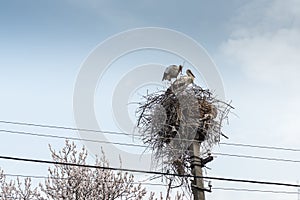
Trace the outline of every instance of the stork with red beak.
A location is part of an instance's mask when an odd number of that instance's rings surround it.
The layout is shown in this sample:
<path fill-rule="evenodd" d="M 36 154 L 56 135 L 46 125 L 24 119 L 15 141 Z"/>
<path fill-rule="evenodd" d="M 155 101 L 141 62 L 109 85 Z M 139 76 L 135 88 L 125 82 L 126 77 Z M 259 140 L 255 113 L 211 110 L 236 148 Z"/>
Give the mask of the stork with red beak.
<path fill-rule="evenodd" d="M 186 75 L 182 76 L 178 79 L 175 81 L 174 82 L 172 85 L 173 90 L 185 89 L 186 87 L 194 82 L 195 77 L 193 73 L 192 73 L 190 69 L 187 69 L 186 71 Z"/>

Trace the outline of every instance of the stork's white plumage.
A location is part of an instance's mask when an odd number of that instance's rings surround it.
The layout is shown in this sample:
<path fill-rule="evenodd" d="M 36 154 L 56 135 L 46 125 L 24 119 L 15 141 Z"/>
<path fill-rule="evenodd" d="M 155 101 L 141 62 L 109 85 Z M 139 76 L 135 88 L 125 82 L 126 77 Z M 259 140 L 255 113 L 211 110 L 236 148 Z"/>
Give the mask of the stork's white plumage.
<path fill-rule="evenodd" d="M 187 69 L 186 71 L 186 75 L 182 76 L 173 83 L 172 86 L 173 90 L 185 89 L 188 85 L 194 82 L 194 78 L 195 78 L 194 74 L 192 73 L 190 69 Z"/>
<path fill-rule="evenodd" d="M 162 81 L 166 80 L 171 81 L 172 78 L 177 78 L 178 75 L 181 71 L 182 73 L 182 65 L 176 66 L 178 65 L 169 65 L 171 66 L 167 67 L 165 71 L 163 76 Z"/>

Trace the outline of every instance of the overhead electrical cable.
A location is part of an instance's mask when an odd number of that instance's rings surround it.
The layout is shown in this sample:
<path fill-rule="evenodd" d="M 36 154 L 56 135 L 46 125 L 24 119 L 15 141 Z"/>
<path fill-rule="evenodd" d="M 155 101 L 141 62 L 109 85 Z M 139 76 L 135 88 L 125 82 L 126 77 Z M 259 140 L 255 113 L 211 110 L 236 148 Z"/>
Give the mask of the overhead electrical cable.
<path fill-rule="evenodd" d="M 266 193 L 285 194 L 298 194 L 298 192 L 287 191 L 279 190 L 270 190 L 252 189 L 245 188 L 219 187 L 212 187 L 212 190 L 223 190 L 228 191 L 247 192 L 253 192 Z M 68 179 L 65 177 L 52 177 L 42 176 L 32 175 L 14 174 L 4 174 L 5 176 L 12 177 L 30 178 L 39 179 Z M 138 184 L 152 186 L 159 186 L 159 187 L 163 186 L 168 187 L 168 184 L 158 183 L 152 183 L 140 181 L 135 181 L 137 182 L 133 182 L 133 184 Z M 113 182 L 108 180 L 107 180 L 109 182 Z M 84 180 L 83 178 L 82 180 Z M 122 183 L 121 181 L 120 183 Z"/>
<path fill-rule="evenodd" d="M 110 167 L 91 165 L 86 165 L 73 163 L 61 162 L 45 160 L 26 158 L 15 157 L 7 156 L 0 156 L 0 159 L 10 160 L 24 162 L 40 163 L 45 164 L 63 165 L 77 167 L 82 167 L 100 169 L 105 170 L 120 171 L 124 171 L 128 172 L 137 173 L 151 174 L 160 175 L 173 176 L 182 177 L 199 178 L 211 180 L 215 180 L 231 182 L 251 183 L 254 184 L 273 185 L 291 187 L 295 187 L 299 188 L 300 186 L 299 184 L 284 183 L 280 182 L 259 181 L 255 180 L 239 179 L 229 178 L 217 177 L 203 176 L 199 176 L 185 175 L 168 173 L 164 172 L 152 171 L 143 170 L 131 169 L 122 168 Z"/>
<path fill-rule="evenodd" d="M 241 158 L 256 159 L 265 160 L 274 161 L 285 162 L 289 162 L 300 163 L 300 160 L 284 159 L 278 158 L 262 157 L 258 156 L 242 155 L 231 154 L 221 153 L 212 153 L 215 155 L 225 156 L 236 157 Z"/>
<path fill-rule="evenodd" d="M 81 128 L 68 127 L 64 126 L 50 125 L 40 124 L 32 123 L 20 122 L 12 121 L 0 120 L 0 123 L 17 125 L 26 126 L 31 126 L 44 128 L 59 129 L 75 131 L 80 131 L 91 132 L 109 134 L 120 135 L 124 135 L 136 137 L 140 137 L 140 136 L 128 133 L 122 132 L 111 131 L 97 130 Z M 234 143 L 221 142 L 218 144 L 222 145 L 233 146 L 243 147 L 256 148 L 266 149 L 275 150 L 289 151 L 300 152 L 300 149 L 292 148 L 277 147 L 273 146 L 257 145 L 250 144 Z M 193 141 L 195 140 L 181 139 L 183 141 Z"/>
<path fill-rule="evenodd" d="M 3 129 L 0 129 L 0 132 L 3 132 L 11 134 L 26 135 L 30 136 L 43 137 L 49 138 L 64 139 L 72 140 L 76 141 L 95 142 L 95 143 L 108 144 L 119 145 L 123 146 L 138 147 L 146 148 L 149 146 L 131 143 L 118 142 L 104 141 L 98 140 L 88 139 L 73 137 L 58 136 L 56 135 L 44 134 L 28 132 L 20 131 L 15 131 Z M 300 160 L 287 159 L 277 158 L 264 157 L 248 155 L 244 155 L 230 154 L 224 153 L 212 152 L 212 155 L 221 156 L 226 156 L 242 158 L 253 159 L 267 160 L 270 161 L 287 162 L 300 163 Z"/>

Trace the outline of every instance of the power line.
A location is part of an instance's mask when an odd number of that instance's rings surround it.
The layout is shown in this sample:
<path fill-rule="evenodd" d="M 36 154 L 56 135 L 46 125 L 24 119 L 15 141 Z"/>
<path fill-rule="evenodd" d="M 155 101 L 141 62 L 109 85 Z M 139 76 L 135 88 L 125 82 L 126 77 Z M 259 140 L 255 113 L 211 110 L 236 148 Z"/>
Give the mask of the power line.
<path fill-rule="evenodd" d="M 240 188 L 236 188 L 218 187 L 212 187 L 212 190 L 223 190 L 228 191 L 247 192 L 253 192 L 266 193 L 285 194 L 298 194 L 298 192 L 285 191 L 275 190 L 264 190 L 254 189 Z M 68 178 L 58 177 L 51 177 L 43 176 L 31 175 L 13 174 L 4 174 L 5 176 L 12 177 L 32 178 L 37 179 L 66 179 Z M 167 187 L 168 185 L 169 184 L 157 183 L 142 182 L 136 181 L 138 182 L 133 182 L 133 184 L 137 184 L 153 186 L 157 186 L 159 187 L 163 186 Z M 112 182 L 111 180 L 110 182 Z"/>
<path fill-rule="evenodd" d="M 30 126 L 45 128 L 58 129 L 70 130 L 75 131 L 83 131 L 87 132 L 102 133 L 114 134 L 123 135 L 127 135 L 131 136 L 132 134 L 122 132 L 108 131 L 95 130 L 91 129 L 80 128 L 68 127 L 64 126 L 50 125 L 40 124 L 32 123 L 18 122 L 8 121 L 0 120 L 0 123 L 11 124 L 15 125 Z"/>
<path fill-rule="evenodd" d="M 136 137 L 140 137 L 138 136 L 130 133 L 111 131 L 106 131 L 89 129 L 81 128 L 68 127 L 64 126 L 50 125 L 40 124 L 32 123 L 20 122 L 12 121 L 0 120 L 0 123 L 11 124 L 15 125 L 30 126 L 45 128 L 58 129 L 68 130 L 77 131 L 81 131 L 99 133 L 109 134 L 120 135 L 124 135 Z M 242 147 L 257 148 L 274 150 L 278 150 L 289 151 L 300 152 L 300 149 L 292 148 L 277 147 L 273 146 L 255 145 L 250 144 L 234 143 L 229 143 L 221 142 L 219 143 L 220 145 L 235 146 Z M 193 142 L 195 140 L 181 139 L 183 141 L 189 141 Z"/>
<path fill-rule="evenodd" d="M 283 194 L 298 194 L 297 192 L 287 191 L 283 191 L 267 190 L 262 190 L 254 189 L 238 188 L 227 188 L 221 187 L 217 187 L 215 188 L 211 188 L 214 190 L 222 190 L 229 191 L 246 192 L 255 192 L 266 193 Z"/>
<path fill-rule="evenodd" d="M 69 179 L 66 177 L 50 177 L 39 175 L 41 176 L 37 175 L 31 175 L 15 174 L 3 174 L 4 176 L 13 177 L 29 178 L 40 179 L 58 179 L 62 180 L 65 179 Z M 169 186 L 166 184 L 155 183 L 141 182 L 131 182 L 134 184 L 150 185 L 153 186 Z M 104 180 L 107 182 L 115 182 L 117 181 L 108 180 Z M 90 180 L 88 179 L 81 179 L 84 180 Z M 122 181 L 120 182 L 116 182 L 119 183 L 123 183 Z"/>
<path fill-rule="evenodd" d="M 212 153 L 215 155 L 226 156 L 235 157 L 242 158 L 255 159 L 266 160 L 273 161 L 288 162 L 300 163 L 300 160 L 285 159 L 277 158 L 261 157 L 257 156 L 241 155 L 232 154 L 220 153 Z"/>
<path fill-rule="evenodd" d="M 221 145 L 236 146 L 243 147 L 258 148 L 263 149 L 278 150 L 289 151 L 300 152 L 300 149 L 290 148 L 277 147 L 273 146 L 269 146 L 255 145 L 248 144 L 236 143 L 227 143 L 222 142 L 218 143 Z"/>
<path fill-rule="evenodd" d="M 78 141 L 83 141 L 100 143 L 105 144 L 109 144 L 125 146 L 138 147 L 146 148 L 149 146 L 130 143 L 115 142 L 105 141 L 95 140 L 91 139 L 87 139 L 72 137 L 59 136 L 53 135 L 36 133 L 20 131 L 13 131 L 4 129 L 0 129 L 0 132 L 3 132 L 12 134 L 25 135 L 41 137 L 53 138 L 60 139 L 66 139 Z M 255 159 L 266 160 L 271 161 L 290 162 L 296 163 L 300 163 L 300 160 L 285 159 L 277 158 L 262 157 L 256 156 L 246 155 L 242 155 L 230 154 L 213 152 L 213 155 L 236 157 L 240 158 Z"/>
<path fill-rule="evenodd" d="M 251 183 L 254 184 L 273 185 L 291 187 L 300 187 L 300 185 L 296 184 L 285 183 L 277 182 L 259 181 L 255 180 L 237 179 L 229 178 L 218 177 L 200 176 L 184 175 L 168 173 L 165 172 L 151 171 L 142 170 L 130 169 L 111 167 L 99 166 L 91 165 L 87 165 L 72 163 L 61 162 L 44 160 L 34 159 L 16 157 L 4 156 L 0 156 L 0 159 L 12 160 L 17 161 L 27 162 L 38 163 L 49 164 L 60 165 L 64 165 L 77 167 L 81 167 L 99 169 L 105 170 L 120 171 L 125 171 L 135 173 L 153 174 L 158 175 L 175 176 L 179 177 L 198 178 L 206 179 L 211 180 L 215 180 L 231 182 Z"/>
<path fill-rule="evenodd" d="M 11 124 L 15 125 L 30 126 L 46 128 L 57 129 L 69 130 L 76 131 L 80 131 L 96 133 L 100 133 L 116 135 L 123 135 L 135 137 L 140 137 L 142 136 L 132 134 L 132 133 L 119 132 L 111 131 L 107 131 L 88 129 L 78 128 L 62 126 L 50 125 L 39 124 L 31 123 L 18 122 L 6 121 L 0 120 L 0 123 Z M 173 140 L 177 140 L 184 141 L 192 142 L 196 140 L 191 139 L 177 138 L 173 138 Z M 165 138 L 163 137 L 162 137 L 160 138 Z M 145 146 L 143 147 L 148 147 L 146 146 Z"/>
<path fill-rule="evenodd" d="M 36 133 L 20 131 L 13 131 L 4 129 L 0 129 L 0 132 L 10 133 L 12 134 L 25 135 L 41 137 L 53 138 L 62 139 L 68 139 L 78 141 L 94 142 L 99 143 L 105 143 L 119 145 L 127 146 L 140 147 L 146 147 L 148 146 L 135 144 L 130 143 L 112 142 L 108 141 L 104 141 L 89 139 L 80 138 L 72 137 L 59 136 L 55 135 L 45 134 Z"/>
<path fill-rule="evenodd" d="M 118 134 L 122 135 L 133 136 L 138 137 L 136 136 L 128 133 L 111 131 L 105 131 L 88 129 L 78 128 L 61 126 L 51 125 L 47 125 L 32 123 L 17 122 L 0 120 L 0 123 L 13 124 L 15 125 L 32 126 L 47 128 L 62 129 L 76 131 L 96 132 L 97 133 Z M 295 151 L 300 152 L 300 149 L 290 148 L 277 147 L 271 146 L 253 145 L 249 144 L 233 143 L 226 143 L 222 142 L 218 144 L 232 146 L 249 147 L 256 148 L 271 149 L 276 150 Z M 193 142 L 194 140 L 181 139 L 181 140 L 185 140 Z M 172 138 L 175 139 L 177 138 Z"/>

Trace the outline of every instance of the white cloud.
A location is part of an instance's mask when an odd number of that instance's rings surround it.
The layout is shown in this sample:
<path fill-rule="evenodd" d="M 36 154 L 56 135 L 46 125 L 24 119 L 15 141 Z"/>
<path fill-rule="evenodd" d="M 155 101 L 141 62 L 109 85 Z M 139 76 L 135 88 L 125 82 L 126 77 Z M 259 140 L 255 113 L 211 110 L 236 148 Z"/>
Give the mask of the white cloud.
<path fill-rule="evenodd" d="M 250 37 L 242 37 L 235 39 L 229 39 L 222 48 L 224 54 L 231 59 L 236 61 L 237 64 L 242 67 L 249 76 L 264 81 L 283 84 L 288 82 L 296 85 L 300 80 L 298 80 L 298 75 L 300 72 L 300 30 L 294 29 L 281 29 L 271 34 L 260 34 Z"/>
<path fill-rule="evenodd" d="M 298 124 L 300 124 L 300 120 L 298 116 L 300 112 L 300 94 L 298 94 L 300 90 L 300 18 L 300 1 L 296 0 L 286 0 L 288 1 L 276 0 L 269 1 L 254 0 L 239 10 L 238 14 L 231 24 L 232 31 L 230 36 L 227 41 L 223 43 L 220 49 L 220 53 L 223 61 L 229 62 L 237 69 L 241 69 L 247 80 L 239 85 L 245 91 L 252 91 L 253 93 L 239 97 L 237 108 L 246 117 L 242 120 L 250 121 L 255 125 L 251 125 L 252 132 L 260 133 L 265 131 L 268 137 L 272 134 L 276 135 L 278 141 L 283 142 L 276 145 L 297 145 L 300 131 Z M 254 111 L 258 113 L 254 118 L 250 113 Z M 258 111 L 265 111 L 263 114 Z"/>
<path fill-rule="evenodd" d="M 264 8 L 260 7 L 255 10 L 256 6 L 254 5 L 259 5 L 262 1 L 255 1 L 241 9 L 241 13 L 234 21 L 234 30 L 232 31 L 232 35 L 223 45 L 221 49 L 223 54 L 229 59 L 234 60 L 236 64 L 244 69 L 246 74 L 253 78 L 268 82 L 284 84 L 288 82 L 290 84 L 296 84 L 300 83 L 297 76 L 300 72 L 300 27 L 300 1 L 291 0 L 287 1 L 276 0 L 274 1 L 263 2 Z M 252 10 L 245 10 L 245 8 L 250 9 Z"/>

